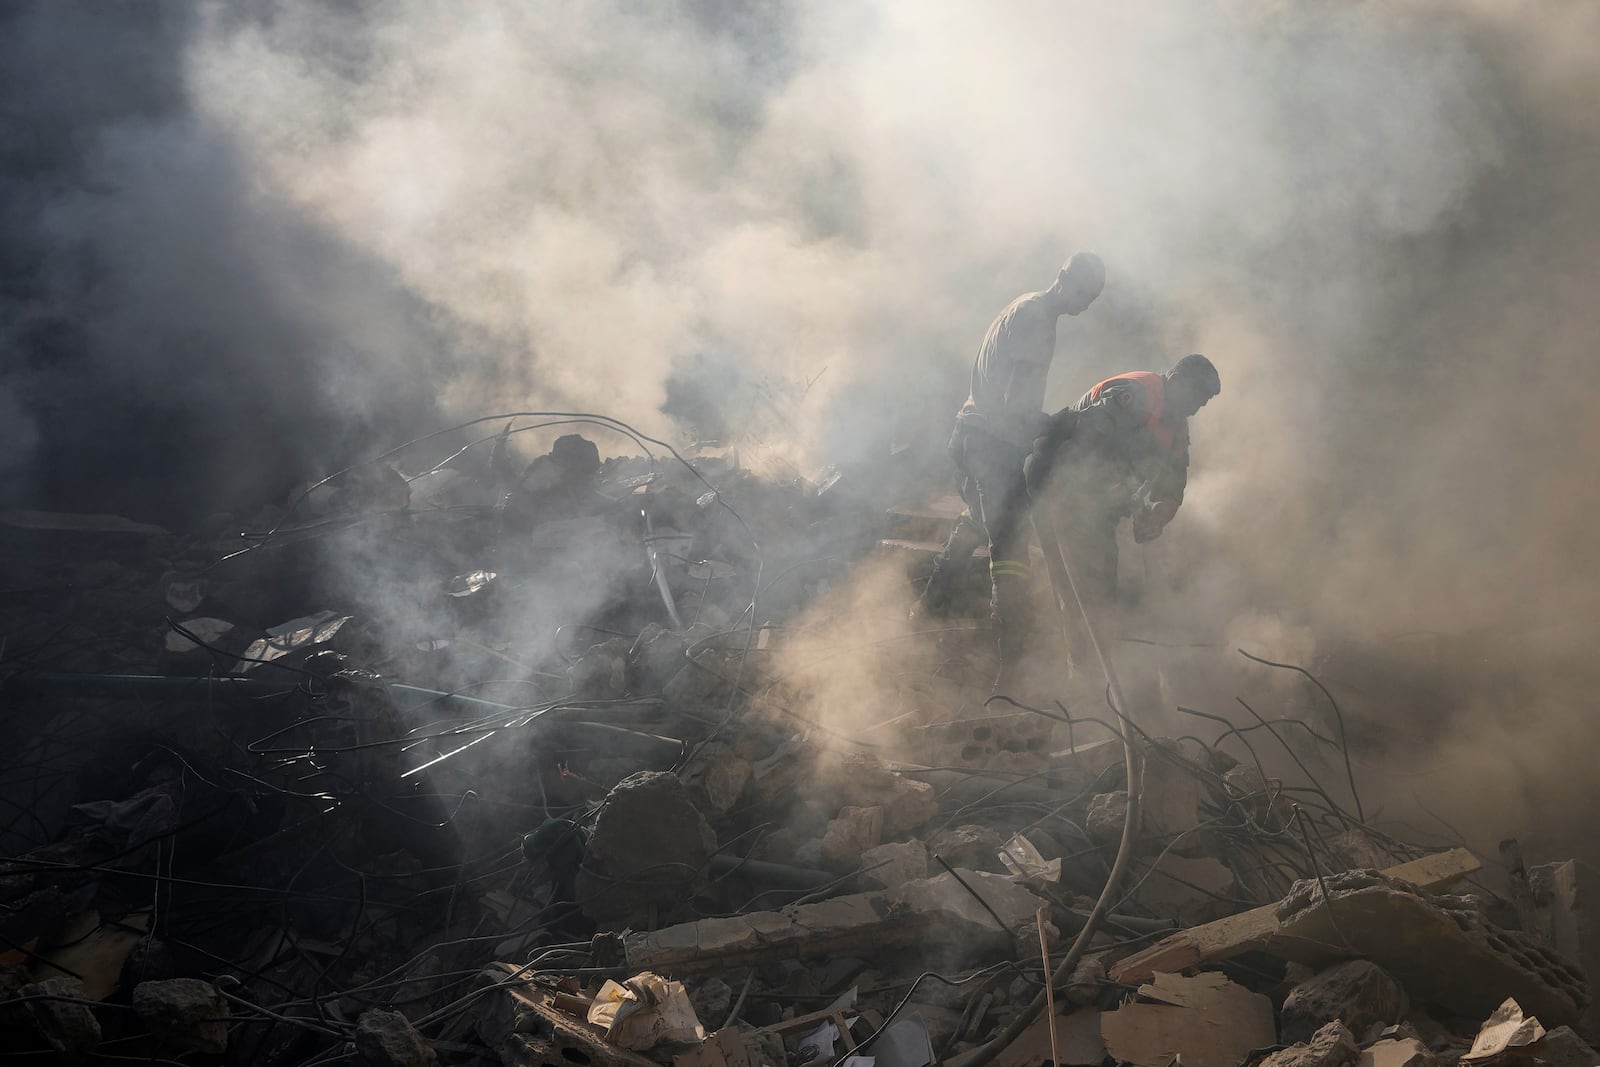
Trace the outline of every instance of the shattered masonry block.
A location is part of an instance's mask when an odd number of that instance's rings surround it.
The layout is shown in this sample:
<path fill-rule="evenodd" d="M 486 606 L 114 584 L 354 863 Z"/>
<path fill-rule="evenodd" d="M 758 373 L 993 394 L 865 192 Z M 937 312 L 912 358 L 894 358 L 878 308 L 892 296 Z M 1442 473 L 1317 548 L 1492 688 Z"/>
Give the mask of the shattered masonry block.
<path fill-rule="evenodd" d="M 1398 1037 L 1378 1040 L 1361 1051 L 1355 1067 L 1437 1067 L 1439 1061 L 1429 1048 L 1415 1037 Z"/>
<path fill-rule="evenodd" d="M 1123 789 L 1107 793 L 1097 794 L 1091 799 L 1085 817 L 1085 829 L 1091 840 L 1101 845 L 1115 845 L 1120 842 L 1128 812 L 1128 795 Z"/>
<path fill-rule="evenodd" d="M 1226 865 L 1210 857 L 1184 857 L 1168 853 L 1159 857 L 1153 869 L 1136 875 L 1137 890 L 1136 899 L 1156 914 L 1175 919 L 1187 927 L 1235 913 L 1241 907 L 1231 901 L 1237 891 L 1235 875 Z"/>
<path fill-rule="evenodd" d="M 1267 948 L 1282 957 L 1312 964 L 1329 963 L 1352 952 L 1332 947 L 1349 943 L 1357 954 L 1384 968 L 1418 1002 L 1450 1005 L 1456 1011 L 1490 1013 L 1510 994 L 1531 1014 L 1553 1026 L 1576 1022 L 1582 1005 L 1588 1003 L 1589 987 L 1582 973 L 1559 955 L 1537 944 L 1529 935 L 1497 927 L 1484 916 L 1481 902 L 1466 896 L 1429 896 L 1401 880 L 1370 871 L 1348 871 L 1326 877 L 1330 901 L 1324 902 L 1317 880 L 1298 881 L 1274 911 L 1279 926 Z"/>
<path fill-rule="evenodd" d="M 1352 1067 L 1358 1060 L 1360 1053 L 1353 1035 L 1341 1022 L 1333 1021 L 1318 1029 L 1307 1041 L 1295 1044 L 1271 1055 L 1261 1061 L 1260 1067 Z"/>
<path fill-rule="evenodd" d="M 1291 1043 L 1305 1040 L 1326 1023 L 1341 1019 L 1354 1034 L 1364 1034 L 1376 1023 L 1392 1023 L 1398 1021 L 1405 1006 L 1405 995 L 1399 984 L 1381 968 L 1366 960 L 1351 960 L 1325 969 L 1293 988 L 1283 1003 L 1280 1018 L 1280 1034 L 1283 1041 Z"/>
<path fill-rule="evenodd" d="M 153 1034 L 164 1041 L 187 1050 L 216 1055 L 226 1052 L 228 1036 L 226 1017 L 229 1012 L 228 1003 L 211 983 L 188 977 L 166 980 L 141 982 L 133 991 L 132 1004 L 140 1018 Z"/>
<path fill-rule="evenodd" d="M 623 941 L 628 967 L 680 974 L 700 973 L 774 960 L 857 955 L 869 949 L 927 945 L 935 931 L 939 947 L 970 956 L 1012 951 L 1011 932 L 1034 918 L 1039 899 L 1008 878 L 975 871 L 962 871 L 962 878 L 999 916 L 1006 929 L 999 929 L 993 916 L 949 873 L 886 890 L 840 897 L 812 904 L 791 906 L 780 912 L 755 912 L 682 924 L 652 932 L 627 934 Z"/>
<path fill-rule="evenodd" d="M 1140 834 L 1172 842 L 1171 850 L 1181 855 L 1202 852 L 1208 847 L 1203 835 L 1195 832 L 1201 821 L 1199 809 L 1204 796 L 1204 785 L 1192 771 L 1178 761 L 1185 756 L 1179 743 L 1158 741 L 1156 750 L 1149 751 L 1145 760 L 1140 805 Z"/>
<path fill-rule="evenodd" d="M 936 792 L 930 784 L 905 777 L 888 768 L 882 761 L 868 754 L 850 753 L 821 768 L 818 786 L 829 795 L 837 796 L 842 805 L 862 807 L 881 806 L 884 810 L 883 835 L 890 838 L 897 838 L 916 831 L 936 814 L 938 807 Z"/>
<path fill-rule="evenodd" d="M 632 775 L 617 784 L 602 803 L 576 883 L 577 898 L 585 914 L 597 923 L 627 922 L 654 905 L 665 911 L 681 906 L 694 891 L 702 871 L 716 849 L 716 838 L 707 820 L 693 804 L 683 782 L 671 773 L 646 771 Z"/>
<path fill-rule="evenodd" d="M 859 865 L 863 853 L 881 843 L 885 813 L 882 807 L 869 807 L 845 807 L 829 824 L 820 842 L 820 857 L 824 866 L 831 870 L 842 872 L 855 869 Z"/>
<path fill-rule="evenodd" d="M 437 1061 L 437 1054 L 401 1013 L 373 1009 L 363 1013 L 356 1022 L 355 1043 L 357 1055 L 363 1067 L 431 1067 Z"/>
<path fill-rule="evenodd" d="M 920 840 L 913 839 L 909 841 L 883 844 L 863 852 L 860 858 L 861 866 L 866 869 L 861 878 L 866 884 L 889 888 L 928 877 L 929 869 L 928 850 Z"/>
<path fill-rule="evenodd" d="M 1542 939 L 1557 952 L 1574 962 L 1592 981 L 1600 978 L 1600 871 L 1581 861 L 1570 860 L 1529 867 L 1528 874 Z M 1591 999 L 1576 1022 L 1576 1030 L 1592 1038 L 1600 1038 L 1600 1004 Z"/>
<path fill-rule="evenodd" d="M 93 1053 L 102 1038 L 98 1020 L 87 1005 L 66 1000 L 39 999 L 26 1001 L 26 1008 L 31 1021 L 54 1051 L 69 1063 L 81 1062 Z M 84 994 L 83 983 L 77 978 L 63 977 L 49 979 L 22 987 L 19 991 L 19 997 L 66 997 L 82 999 Z"/>
<path fill-rule="evenodd" d="M 1549 1067 L 1593 1067 L 1600 1062 L 1600 1055 L 1570 1027 L 1562 1026 L 1547 1032 L 1537 1048 L 1537 1061 Z"/>
<path fill-rule="evenodd" d="M 940 857 L 953 866 L 1000 873 L 1006 872 L 997 855 L 1007 842 L 1007 836 L 989 827 L 975 824 L 963 824 L 938 831 L 926 839 L 929 853 Z"/>
<path fill-rule="evenodd" d="M 709 818 L 716 819 L 726 815 L 740 803 L 752 780 L 753 772 L 750 762 L 738 756 L 729 744 L 715 743 L 705 747 L 693 763 L 683 769 L 682 778 L 696 804 Z"/>
<path fill-rule="evenodd" d="M 1049 751 L 1053 720 L 1030 714 L 1014 713 L 958 720 L 937 725 L 929 730 L 933 764 L 943 766 L 984 766 L 1001 753 L 1031 753 L 1043 756 Z"/>

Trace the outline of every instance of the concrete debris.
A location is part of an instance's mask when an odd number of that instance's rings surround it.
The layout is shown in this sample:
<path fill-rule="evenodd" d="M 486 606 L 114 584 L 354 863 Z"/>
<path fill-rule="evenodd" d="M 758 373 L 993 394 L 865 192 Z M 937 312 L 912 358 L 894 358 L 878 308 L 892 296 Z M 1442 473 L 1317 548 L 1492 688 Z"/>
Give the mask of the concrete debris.
<path fill-rule="evenodd" d="M 908 841 L 887 843 L 864 851 L 858 859 L 863 870 L 861 877 L 866 884 L 889 888 L 928 878 L 929 858 L 927 847 L 919 840 L 913 839 Z"/>
<path fill-rule="evenodd" d="M 1139 888 L 1134 898 L 1156 914 L 1172 917 L 1183 925 L 1196 925 L 1231 914 L 1237 910 L 1237 883 L 1233 872 L 1223 863 L 1211 857 L 1189 857 L 1167 854 L 1159 857 L 1153 865 L 1141 865 L 1132 876 Z"/>
<path fill-rule="evenodd" d="M 1260 1067 L 1352 1067 L 1361 1057 L 1355 1038 L 1341 1022 L 1334 1021 L 1326 1024 L 1313 1033 L 1310 1038 L 1268 1056 L 1260 1062 Z"/>
<path fill-rule="evenodd" d="M 355 1046 L 358 1060 L 365 1067 L 430 1067 L 438 1061 L 436 1052 L 411 1025 L 405 1016 L 397 1012 L 374 1009 L 365 1012 L 358 1018 L 355 1029 Z"/>
<path fill-rule="evenodd" d="M 1529 932 L 1545 945 L 1574 963 L 1593 981 L 1600 978 L 1600 871 L 1575 859 L 1562 862 L 1532 866 L 1527 871 L 1533 907 Z M 1583 1033 L 1600 1039 L 1600 1004 L 1593 997 L 1574 1025 Z"/>
<path fill-rule="evenodd" d="M 779 912 L 753 912 L 726 918 L 706 919 L 649 933 L 628 934 L 623 940 L 624 958 L 629 967 L 674 973 L 696 973 L 782 959 L 824 957 L 839 953 L 902 947 L 923 941 L 936 931 L 940 951 L 969 959 L 1011 948 L 1012 933 L 1033 918 L 1038 905 L 1037 898 L 1007 878 L 982 872 L 958 871 L 968 886 L 983 899 L 980 904 L 951 873 L 878 892 L 839 897 L 821 903 L 798 905 Z M 999 923 L 984 905 L 998 913 Z"/>
<path fill-rule="evenodd" d="M 971 824 L 963 824 L 938 831 L 927 838 L 926 843 L 929 852 L 940 857 L 953 866 L 1001 873 L 1005 870 L 998 855 L 1006 843 L 1006 837 L 989 827 Z"/>
<path fill-rule="evenodd" d="M 210 1054 L 222 1054 L 227 1048 L 229 1005 L 213 985 L 196 979 L 178 978 L 143 982 L 133 988 L 132 1003 L 135 1011 L 153 1034 L 180 1049 Z"/>
<path fill-rule="evenodd" d="M 37 1031 L 63 1063 L 74 1064 L 83 1062 L 92 1054 L 101 1041 L 102 1033 L 99 1021 L 87 1005 L 80 1003 L 84 995 L 83 983 L 74 978 L 52 978 L 21 987 L 16 995 L 25 1003 L 27 1013 Z"/>
<path fill-rule="evenodd" d="M 1330 894 L 1325 901 L 1317 880 L 1302 881 L 1276 909 L 1279 926 L 1272 951 L 1312 965 L 1355 954 L 1366 958 L 1391 973 L 1417 1002 L 1448 1005 L 1473 1013 L 1491 1011 L 1508 993 L 1541 1017 L 1557 1025 L 1576 1022 L 1590 995 L 1586 979 L 1575 967 L 1521 932 L 1497 927 L 1485 917 L 1479 900 L 1464 896 L 1427 896 L 1403 881 L 1373 872 L 1346 872 L 1324 880 Z"/>
<path fill-rule="evenodd" d="M 1147 949 L 1141 950 L 1118 962 L 1110 971 L 1114 982 L 1142 981 L 1157 971 L 1178 971 L 1203 964 L 1229 959 L 1250 950 L 1280 950 L 1280 901 L 1171 935 Z M 1382 872 L 1388 880 L 1427 889 L 1446 885 L 1479 869 L 1482 863 L 1466 849 L 1454 849 L 1392 867 Z"/>
<path fill-rule="evenodd" d="M 716 835 L 703 815 L 693 804 L 685 784 L 675 774 L 644 771 L 620 781 L 607 796 L 596 818 L 575 887 L 585 915 L 600 924 L 624 922 L 653 908 L 666 915 L 680 909 L 701 878 L 699 872 L 717 849 Z"/>
<path fill-rule="evenodd" d="M 1364 1035 L 1376 1024 L 1396 1023 L 1405 1012 L 1405 995 L 1400 985 L 1379 967 L 1367 960 L 1351 960 L 1325 969 L 1293 988 L 1283 1002 L 1280 1015 L 1280 1035 L 1285 1042 L 1305 1041 L 1320 1027 L 1331 1021 L 1341 1020 L 1355 1034 Z"/>
<path fill-rule="evenodd" d="M 948 625 L 903 625 L 917 592 L 886 559 L 920 582 L 963 505 L 953 498 L 927 509 L 910 452 L 813 477 L 748 442 L 709 440 L 659 457 L 616 455 L 574 433 L 518 454 L 542 422 L 518 416 L 418 441 L 278 503 L 179 533 L 104 516 L 0 515 L 0 657 L 5 703 L 0 845 L 0 1049 L 43 1062 L 211 1057 L 272 1067 L 351 1060 L 383 1067 L 833 1067 L 1045 1067 L 1235 1067 L 1600 1065 L 1582 1038 L 1600 1036 L 1582 969 L 1600 969 L 1586 867 L 1515 862 L 1507 900 L 1440 895 L 1480 865 L 1464 848 L 1425 855 L 1360 797 L 1345 742 L 1375 728 L 1358 715 L 1269 740 L 1304 711 L 1292 703 L 1245 722 L 1174 708 L 1210 651 L 1146 644 L 1157 677 L 1129 665 L 1130 706 L 1164 706 L 1129 732 L 1142 776 L 1132 854 L 1118 858 L 1130 805 L 1123 742 L 1093 663 L 1039 668 L 1037 702 L 996 699 L 987 559 L 958 566 Z M 1045 974 L 1081 936 L 1085 949 L 1046 991 Z"/>
<path fill-rule="evenodd" d="M 835 871 L 847 871 L 855 869 L 862 862 L 864 852 L 879 845 L 883 835 L 884 811 L 883 807 L 844 807 L 834 819 L 830 821 L 820 843 L 820 858 L 823 866 Z"/>
<path fill-rule="evenodd" d="M 1550 1067 L 1596 1067 L 1600 1062 L 1600 1054 L 1569 1026 L 1561 1026 L 1547 1032 L 1537 1046 L 1536 1055 L 1537 1061 Z"/>
<path fill-rule="evenodd" d="M 1101 1015 L 1101 1030 L 1107 1050 L 1118 1060 L 1140 1067 L 1167 1067 L 1176 1058 L 1193 1067 L 1230 1067 L 1239 1063 L 1251 1050 L 1272 1045 L 1276 1038 L 1271 1001 L 1211 971 L 1189 978 L 1163 973 L 1137 991 L 1139 999 Z"/>
<path fill-rule="evenodd" d="M 1415 1037 L 1398 1037 L 1379 1040 L 1361 1049 L 1357 1062 L 1357 1067 L 1437 1067 L 1439 1060 L 1430 1049 Z"/>

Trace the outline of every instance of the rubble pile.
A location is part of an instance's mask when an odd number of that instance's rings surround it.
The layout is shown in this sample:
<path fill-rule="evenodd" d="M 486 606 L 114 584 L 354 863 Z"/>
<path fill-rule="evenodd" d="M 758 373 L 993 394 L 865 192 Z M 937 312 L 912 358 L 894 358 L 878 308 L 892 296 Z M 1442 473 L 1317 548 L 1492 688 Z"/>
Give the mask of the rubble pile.
<path fill-rule="evenodd" d="M 833 662 L 786 663 L 869 561 L 901 584 L 926 560 L 930 511 L 895 508 L 871 471 L 811 480 L 754 473 L 730 453 L 608 459 L 575 434 L 526 465 L 515 458 L 513 435 L 560 419 L 502 416 L 485 436 L 431 438 L 300 493 L 289 504 L 187 536 L 106 516 L 0 514 L 5 702 L 0 935 L 0 1026 L 8 1050 L 82 1063 L 132 1058 L 181 1063 L 742 1067 L 1307 1065 L 1600 1064 L 1585 965 L 1599 949 L 1573 863 L 1521 871 L 1508 899 L 1473 880 L 1481 861 L 1463 849 L 1429 851 L 1393 837 L 1314 780 L 1278 774 L 1244 731 L 1221 719 L 1178 739 L 1154 736 L 1097 697 L 1037 708 L 987 696 L 986 632 L 975 622 L 892 632 L 904 669 L 846 713 L 818 706 L 816 676 L 845 673 Z"/>

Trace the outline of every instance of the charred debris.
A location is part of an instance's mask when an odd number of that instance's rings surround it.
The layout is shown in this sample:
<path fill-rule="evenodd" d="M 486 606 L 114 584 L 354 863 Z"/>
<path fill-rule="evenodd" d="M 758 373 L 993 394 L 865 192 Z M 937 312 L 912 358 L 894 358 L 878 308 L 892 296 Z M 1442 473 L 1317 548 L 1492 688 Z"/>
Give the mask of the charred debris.
<path fill-rule="evenodd" d="M 1471 851 L 1401 841 L 1363 806 L 1346 744 L 1360 725 L 1272 710 L 1244 724 L 1195 712 L 1175 738 L 1105 696 L 1098 676 L 1047 707 L 988 697 L 980 569 L 965 620 L 883 627 L 896 670 L 842 715 L 814 695 L 829 654 L 786 655 L 848 606 L 854 577 L 874 565 L 911 593 L 946 519 L 893 458 L 816 479 L 710 447 L 684 455 L 603 416 L 528 414 L 483 420 L 357 465 L 277 506 L 184 535 L 112 516 L 0 514 L 4 758 L 0 781 L 0 1039 L 18 1062 L 743 1067 L 1138 1065 L 1313 1067 L 1600 1063 L 1586 968 L 1600 947 L 1591 919 L 1594 873 L 1575 861 L 1529 867 L 1507 842 L 1508 887 L 1488 888 Z M 566 434 L 530 464 L 517 456 L 516 433 L 559 425 Z M 601 462 L 595 445 L 574 431 L 625 433 L 640 454 Z"/>

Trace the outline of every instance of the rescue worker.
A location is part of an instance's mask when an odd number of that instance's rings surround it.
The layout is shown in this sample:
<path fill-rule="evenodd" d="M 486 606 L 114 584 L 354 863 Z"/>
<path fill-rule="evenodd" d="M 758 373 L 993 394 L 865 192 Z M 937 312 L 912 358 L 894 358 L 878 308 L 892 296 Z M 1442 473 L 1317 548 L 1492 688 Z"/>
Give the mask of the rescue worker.
<path fill-rule="evenodd" d="M 1184 499 L 1189 461 L 1189 418 L 1221 391 L 1215 366 L 1201 354 L 1187 355 L 1165 374 L 1139 370 L 1111 377 L 1093 386 L 1077 403 L 1051 417 L 1025 463 L 1027 486 L 1036 503 L 1045 501 L 1045 511 L 1069 552 L 1077 592 L 1087 605 L 1108 605 L 1115 599 L 1118 552 L 1116 530 L 1121 519 L 1130 517 L 1134 541 L 1141 544 L 1156 539 L 1170 522 Z"/>
<path fill-rule="evenodd" d="M 997 693 L 1008 685 L 1025 643 L 1030 572 L 1027 559 L 1026 494 L 1022 467 L 1033 440 L 1044 426 L 1043 403 L 1048 372 L 1055 353 L 1057 320 L 1064 315 L 1079 315 L 1094 301 L 1104 286 L 1104 266 L 1093 252 L 1077 252 L 1067 261 L 1048 290 L 1023 294 L 1002 311 L 988 329 L 972 366 L 969 397 L 959 411 L 949 447 L 960 476 L 960 492 L 966 508 L 935 564 L 918 611 L 945 614 L 961 570 L 979 545 L 988 542 L 992 617 L 1000 658 Z"/>

